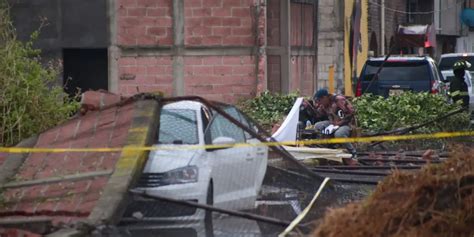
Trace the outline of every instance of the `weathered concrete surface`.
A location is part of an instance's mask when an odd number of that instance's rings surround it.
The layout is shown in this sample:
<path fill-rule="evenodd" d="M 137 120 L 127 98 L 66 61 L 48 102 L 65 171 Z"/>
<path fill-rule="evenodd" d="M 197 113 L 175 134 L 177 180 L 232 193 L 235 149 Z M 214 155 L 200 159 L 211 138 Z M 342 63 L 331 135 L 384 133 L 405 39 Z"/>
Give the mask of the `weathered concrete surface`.
<path fill-rule="evenodd" d="M 0 185 L 1 185 L 8 181 L 8 179 L 12 178 L 20 167 L 26 158 L 29 154 L 11 154 L 3 153 L 3 155 L 0 155 Z M 36 144 L 38 137 L 39 136 L 33 136 L 20 142 L 16 147 L 23 147 L 28 148 L 32 147 Z"/>

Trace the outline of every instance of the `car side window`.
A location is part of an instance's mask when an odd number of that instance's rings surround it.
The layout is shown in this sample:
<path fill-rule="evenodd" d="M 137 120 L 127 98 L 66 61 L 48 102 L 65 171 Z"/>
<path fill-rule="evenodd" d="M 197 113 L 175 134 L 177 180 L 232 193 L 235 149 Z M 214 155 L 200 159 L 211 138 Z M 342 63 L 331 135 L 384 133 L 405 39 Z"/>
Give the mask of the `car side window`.
<path fill-rule="evenodd" d="M 249 120 L 247 116 L 239 112 L 238 112 L 241 119 L 242 124 L 250 129 L 256 133 L 258 133 L 258 132 L 255 125 Z M 254 139 L 255 137 L 250 134 L 244 130 L 244 133 L 246 140 Z"/>
<path fill-rule="evenodd" d="M 234 139 L 238 143 L 244 143 L 245 141 L 243 130 L 220 114 L 219 113 L 215 113 L 214 117 L 211 122 L 207 130 L 205 135 L 207 144 L 211 144 L 213 140 L 219 137 L 229 137 Z M 234 118 L 239 119 L 238 112 L 234 109 L 227 107 L 223 110 Z"/>

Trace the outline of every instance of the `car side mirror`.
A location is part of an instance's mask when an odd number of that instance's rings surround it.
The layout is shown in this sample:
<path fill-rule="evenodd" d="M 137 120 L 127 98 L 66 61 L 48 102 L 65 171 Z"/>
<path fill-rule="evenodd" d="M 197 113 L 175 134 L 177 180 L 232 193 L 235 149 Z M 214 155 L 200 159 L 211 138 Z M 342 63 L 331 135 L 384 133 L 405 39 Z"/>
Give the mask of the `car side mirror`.
<path fill-rule="evenodd" d="M 230 137 L 217 137 L 212 141 L 212 145 L 210 146 L 217 146 L 206 149 L 209 151 L 213 151 L 217 150 L 226 149 L 233 147 L 236 143 L 236 140 Z"/>

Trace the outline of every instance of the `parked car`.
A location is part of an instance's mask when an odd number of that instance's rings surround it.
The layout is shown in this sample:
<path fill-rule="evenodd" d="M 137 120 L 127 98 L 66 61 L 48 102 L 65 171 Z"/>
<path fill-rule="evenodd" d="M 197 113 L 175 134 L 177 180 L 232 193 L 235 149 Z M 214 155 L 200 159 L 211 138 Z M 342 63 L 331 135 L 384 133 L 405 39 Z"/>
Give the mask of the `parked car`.
<path fill-rule="evenodd" d="M 365 93 L 370 93 L 386 97 L 393 95 L 399 95 L 404 91 L 425 92 L 438 93 L 441 76 L 437 66 L 432 58 L 426 56 L 414 57 L 407 57 L 395 56 L 389 58 L 385 63 L 377 79 L 373 80 L 375 75 L 379 68 L 383 63 L 385 58 L 371 58 L 367 60 L 360 75 L 357 85 L 356 92 L 356 96 L 360 96 Z"/>
<path fill-rule="evenodd" d="M 439 64 L 439 68 L 443 76 L 443 80 L 447 82 L 447 87 L 449 87 L 449 82 L 454 75 L 453 71 L 453 67 L 454 63 L 460 60 L 464 60 L 468 61 L 472 65 L 474 65 L 474 53 L 453 53 L 451 54 L 445 54 L 441 55 Z M 474 83 L 474 66 L 471 66 L 468 70 L 470 77 L 466 77 L 466 83 L 468 86 L 468 90 L 470 97 L 470 106 L 471 110 L 474 110 L 474 91 L 473 87 Z"/>
<path fill-rule="evenodd" d="M 263 182 L 266 171 L 268 155 L 268 148 L 264 146 L 233 146 L 225 148 L 201 148 L 185 149 L 190 146 L 203 145 L 215 145 L 245 143 L 255 144 L 260 141 L 202 103 L 191 101 L 182 101 L 164 105 L 161 109 L 158 140 L 155 146 L 162 149 L 150 152 L 149 157 L 138 183 L 138 190 L 145 190 L 147 194 L 196 202 L 222 208 L 238 210 L 254 208 L 256 199 Z M 182 215 L 189 216 L 185 219 L 202 219 L 205 211 L 188 208 L 168 208 L 170 213 L 164 213 L 168 215 L 158 215 L 164 217 L 168 220 L 170 214 L 174 218 L 180 219 Z M 222 109 L 231 116 L 252 129 L 256 130 L 249 120 L 232 105 L 221 105 Z"/>

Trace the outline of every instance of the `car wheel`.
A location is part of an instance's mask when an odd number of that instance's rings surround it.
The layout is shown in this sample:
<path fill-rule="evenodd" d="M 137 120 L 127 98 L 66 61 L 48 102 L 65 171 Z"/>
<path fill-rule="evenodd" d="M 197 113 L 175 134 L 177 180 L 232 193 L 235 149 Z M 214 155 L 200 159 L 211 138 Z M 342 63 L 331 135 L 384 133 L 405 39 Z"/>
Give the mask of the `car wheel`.
<path fill-rule="evenodd" d="M 206 236 L 209 237 L 213 237 L 213 228 L 212 211 L 206 210 L 205 213 L 205 217 L 204 221 L 205 227 Z M 213 188 L 213 184 L 212 180 L 211 180 L 208 186 L 206 201 L 206 204 L 210 206 L 213 206 L 214 203 L 213 198 L 214 200 Z"/>

